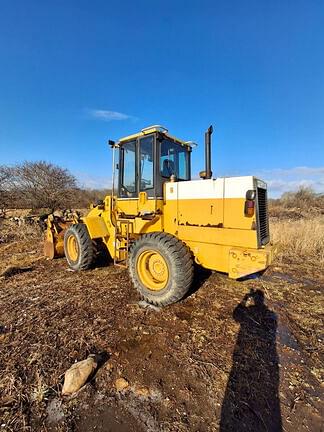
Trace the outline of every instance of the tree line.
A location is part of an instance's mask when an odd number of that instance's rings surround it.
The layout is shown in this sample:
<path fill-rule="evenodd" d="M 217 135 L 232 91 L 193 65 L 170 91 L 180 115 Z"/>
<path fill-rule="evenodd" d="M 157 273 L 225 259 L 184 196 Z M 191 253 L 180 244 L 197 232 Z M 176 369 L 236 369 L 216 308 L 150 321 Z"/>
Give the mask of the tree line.
<path fill-rule="evenodd" d="M 28 208 L 35 209 L 46 208 L 50 209 L 75 208 L 82 208 L 87 207 L 91 202 L 95 202 L 104 198 L 104 197 L 111 192 L 107 189 L 86 189 L 79 187 L 77 179 L 66 169 L 54 164 L 43 161 L 31 162 L 27 161 L 13 166 L 0 165 L 0 209 L 13 208 Z"/>

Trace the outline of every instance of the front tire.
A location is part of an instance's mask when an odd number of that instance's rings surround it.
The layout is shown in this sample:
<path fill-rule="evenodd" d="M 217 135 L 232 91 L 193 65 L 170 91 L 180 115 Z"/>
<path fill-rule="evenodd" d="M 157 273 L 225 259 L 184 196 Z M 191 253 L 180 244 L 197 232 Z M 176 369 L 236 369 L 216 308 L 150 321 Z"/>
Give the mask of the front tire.
<path fill-rule="evenodd" d="M 189 289 L 192 283 L 194 271 L 193 266 L 193 261 L 189 250 L 185 244 L 171 235 L 166 233 L 156 232 L 157 233 L 145 234 L 136 241 L 131 248 L 128 265 L 130 276 L 136 289 L 145 300 L 156 305 L 166 305 L 174 303 L 182 299 Z"/>
<path fill-rule="evenodd" d="M 74 270 L 85 270 L 90 268 L 94 262 L 95 254 L 94 246 L 89 234 L 88 230 L 85 224 L 79 223 L 70 226 L 65 233 L 64 238 L 64 250 L 67 261 L 69 266 Z"/>

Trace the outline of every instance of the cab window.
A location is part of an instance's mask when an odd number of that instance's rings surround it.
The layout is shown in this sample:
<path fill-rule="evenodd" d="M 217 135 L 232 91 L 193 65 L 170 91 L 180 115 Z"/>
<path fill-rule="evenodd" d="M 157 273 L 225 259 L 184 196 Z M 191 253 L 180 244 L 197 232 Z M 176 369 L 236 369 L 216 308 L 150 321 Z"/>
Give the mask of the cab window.
<path fill-rule="evenodd" d="M 122 162 L 123 169 L 121 183 L 121 196 L 126 197 L 131 197 L 136 195 L 136 143 L 134 140 L 123 145 L 122 149 L 123 159 L 123 164 Z"/>
<path fill-rule="evenodd" d="M 154 149 L 154 140 L 153 136 L 149 136 L 141 139 L 140 142 L 140 191 L 146 191 L 150 189 L 153 189 L 154 185 L 154 165 L 153 161 Z"/>
<path fill-rule="evenodd" d="M 170 179 L 171 175 L 175 176 L 177 180 L 189 180 L 189 153 L 186 147 L 180 145 L 172 141 L 165 139 L 161 142 L 160 168 L 162 177 Z"/>

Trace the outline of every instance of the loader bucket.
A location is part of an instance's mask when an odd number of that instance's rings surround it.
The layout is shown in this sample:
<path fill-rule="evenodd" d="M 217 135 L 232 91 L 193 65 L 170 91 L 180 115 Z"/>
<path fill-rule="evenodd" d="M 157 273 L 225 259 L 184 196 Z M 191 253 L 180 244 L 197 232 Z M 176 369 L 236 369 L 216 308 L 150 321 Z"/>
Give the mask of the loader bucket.
<path fill-rule="evenodd" d="M 48 227 L 45 234 L 44 243 L 44 254 L 47 258 L 52 259 L 55 257 L 55 253 L 54 238 L 53 234 L 49 228 Z"/>
<path fill-rule="evenodd" d="M 63 230 L 58 234 L 54 233 L 54 234 L 49 230 L 51 229 L 47 229 L 47 231 L 45 235 L 44 248 L 44 255 L 50 259 L 58 258 L 64 256 L 64 236 L 65 230 Z"/>
<path fill-rule="evenodd" d="M 59 218 L 49 215 L 47 222 L 47 227 L 45 235 L 44 244 L 44 255 L 50 259 L 58 258 L 64 256 L 64 235 L 66 230 L 74 221 L 64 221 Z"/>

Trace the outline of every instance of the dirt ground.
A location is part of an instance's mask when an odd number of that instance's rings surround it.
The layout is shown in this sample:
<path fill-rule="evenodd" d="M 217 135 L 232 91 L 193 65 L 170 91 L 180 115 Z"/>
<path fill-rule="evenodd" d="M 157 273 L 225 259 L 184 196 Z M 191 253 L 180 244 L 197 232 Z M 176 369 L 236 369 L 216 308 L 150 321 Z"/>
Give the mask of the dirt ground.
<path fill-rule="evenodd" d="M 0 245 L 0 273 L 6 271 L 0 279 L 0 431 L 135 431 L 162 432 L 187 431 L 320 431 L 323 408 L 321 401 L 323 374 L 323 299 L 324 277 L 323 268 L 304 260 L 276 262 L 261 277 L 235 282 L 220 274 L 198 270 L 193 290 L 187 298 L 176 304 L 160 309 L 148 305 L 141 301 L 131 284 L 126 269 L 107 265 L 82 273 L 70 271 L 64 259 L 49 261 L 42 257 L 42 245 L 39 239 L 14 240 L 7 236 Z M 74 397 L 62 397 L 61 392 L 65 372 L 74 362 L 85 359 L 90 354 L 96 354 L 102 361 L 94 377 Z M 123 377 L 129 384 L 123 391 L 116 391 L 116 379 Z"/>

